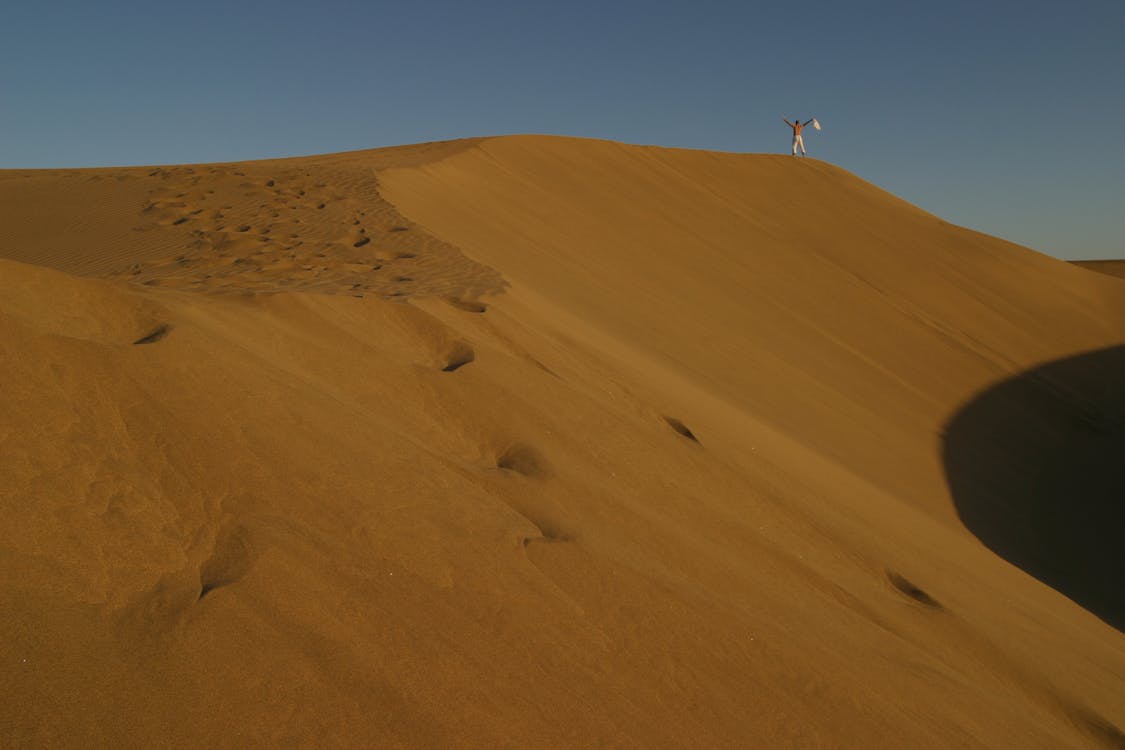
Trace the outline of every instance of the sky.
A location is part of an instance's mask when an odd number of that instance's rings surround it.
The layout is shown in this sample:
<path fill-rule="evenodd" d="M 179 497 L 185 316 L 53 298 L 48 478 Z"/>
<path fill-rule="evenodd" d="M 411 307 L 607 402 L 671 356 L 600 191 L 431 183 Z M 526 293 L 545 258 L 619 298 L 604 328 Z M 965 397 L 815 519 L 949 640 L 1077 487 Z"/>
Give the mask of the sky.
<path fill-rule="evenodd" d="M 724 151 L 788 153 L 791 134 L 780 118 L 817 117 L 824 130 L 806 133 L 809 155 L 833 162 L 943 218 L 1066 259 L 1125 258 L 1125 0 L 945 0 L 941 2 L 619 1 L 338 2 L 68 2 L 7 0 L 0 27 L 0 169 L 211 162 L 312 154 L 482 135 L 545 133 Z"/>

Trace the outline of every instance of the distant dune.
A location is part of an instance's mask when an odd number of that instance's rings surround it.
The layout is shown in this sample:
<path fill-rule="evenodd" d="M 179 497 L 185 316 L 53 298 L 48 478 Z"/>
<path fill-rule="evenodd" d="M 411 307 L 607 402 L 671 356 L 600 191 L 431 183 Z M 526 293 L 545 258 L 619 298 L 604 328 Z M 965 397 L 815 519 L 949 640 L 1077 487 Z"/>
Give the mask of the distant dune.
<path fill-rule="evenodd" d="M 1119 277 L 1125 277 L 1125 260 L 1101 260 L 1099 261 L 1073 261 L 1074 265 L 1093 271 Z"/>
<path fill-rule="evenodd" d="M 1103 376 L 1125 342 L 1125 292 L 1120 281 L 947 223 L 827 163 L 781 156 L 726 154 L 522 135 L 272 161 L 117 169 L 0 172 L 0 747 L 767 748 L 1125 747 L 1125 649 L 1115 536 L 1120 529 L 1114 456 L 1123 434 L 1118 389 Z"/>

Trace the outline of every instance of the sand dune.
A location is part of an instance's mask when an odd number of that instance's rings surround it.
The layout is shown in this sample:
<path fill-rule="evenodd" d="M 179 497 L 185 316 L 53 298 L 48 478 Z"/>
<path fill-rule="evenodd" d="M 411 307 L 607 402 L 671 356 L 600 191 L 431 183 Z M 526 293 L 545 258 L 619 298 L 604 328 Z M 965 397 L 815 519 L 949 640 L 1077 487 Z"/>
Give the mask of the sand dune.
<path fill-rule="evenodd" d="M 1023 512 L 1016 488 L 1038 468 L 1028 445 L 976 444 L 977 424 L 1031 413 L 1038 402 L 1006 382 L 1062 382 L 1050 366 L 1125 342 L 1125 295 L 1121 282 L 949 224 L 823 162 L 688 151 L 559 138 L 509 137 L 262 162 L 125 169 L 0 172 L 0 451 L 0 743 L 6 746 L 662 747 L 1123 747 L 1125 643 L 1109 611 L 1074 584 L 1121 572 L 1104 533 L 1098 554 L 1068 560 L 1068 578 L 1045 574 L 1019 534 L 996 541 L 997 507 Z M 1070 435 L 1066 408 L 1103 408 L 1096 381 L 1068 378 L 1054 432 Z M 1036 495 L 1036 507 L 1085 530 L 1059 493 Z M 1005 471 L 1006 485 L 977 474 L 976 452 Z M 1099 426 L 1113 446 L 1120 426 L 1112 419 Z M 1113 585 L 1092 590 L 1115 604 Z"/>
<path fill-rule="evenodd" d="M 1073 261 L 1074 265 L 1087 269 L 1112 276 L 1125 277 L 1125 261 L 1119 260 L 1103 260 L 1099 261 Z"/>

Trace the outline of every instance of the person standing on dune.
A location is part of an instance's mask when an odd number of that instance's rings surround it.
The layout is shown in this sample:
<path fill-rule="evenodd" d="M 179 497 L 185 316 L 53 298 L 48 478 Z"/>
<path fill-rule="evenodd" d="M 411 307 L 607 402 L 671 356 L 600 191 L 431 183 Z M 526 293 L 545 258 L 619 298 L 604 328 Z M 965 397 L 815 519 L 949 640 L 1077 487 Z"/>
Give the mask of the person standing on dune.
<path fill-rule="evenodd" d="M 798 118 L 791 122 L 785 118 L 782 118 L 785 123 L 791 127 L 793 134 L 792 151 L 792 155 L 796 157 L 798 146 L 800 147 L 802 156 L 807 155 L 803 141 L 802 132 L 803 128 L 813 122 L 815 118 L 811 118 L 802 124 Z"/>

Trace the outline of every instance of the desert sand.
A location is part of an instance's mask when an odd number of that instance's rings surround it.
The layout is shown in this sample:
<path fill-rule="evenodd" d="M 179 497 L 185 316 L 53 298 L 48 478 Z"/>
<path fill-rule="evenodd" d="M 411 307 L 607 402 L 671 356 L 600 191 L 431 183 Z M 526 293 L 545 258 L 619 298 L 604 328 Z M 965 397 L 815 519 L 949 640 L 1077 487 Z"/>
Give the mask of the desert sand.
<path fill-rule="evenodd" d="M 270 161 L 142 168 L 0 171 L 0 745 L 6 747 L 729 748 L 1125 748 L 1125 698 L 1119 449 L 1124 445 L 1125 282 L 945 222 L 832 165 L 812 159 L 669 149 L 554 137 L 514 136 Z"/>

